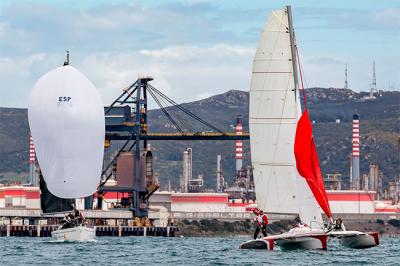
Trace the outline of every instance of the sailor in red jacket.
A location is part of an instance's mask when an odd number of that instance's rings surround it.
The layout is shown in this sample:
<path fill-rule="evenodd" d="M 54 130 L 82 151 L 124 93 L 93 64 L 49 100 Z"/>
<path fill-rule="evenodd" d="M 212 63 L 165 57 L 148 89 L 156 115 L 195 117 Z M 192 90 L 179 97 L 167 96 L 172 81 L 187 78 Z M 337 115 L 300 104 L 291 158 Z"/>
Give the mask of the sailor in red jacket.
<path fill-rule="evenodd" d="M 257 226 L 254 235 L 254 239 L 257 239 L 260 229 L 265 238 L 267 235 L 267 231 L 268 219 L 266 215 L 264 214 L 262 210 L 254 210 L 253 212 L 257 215 L 255 219 Z"/>

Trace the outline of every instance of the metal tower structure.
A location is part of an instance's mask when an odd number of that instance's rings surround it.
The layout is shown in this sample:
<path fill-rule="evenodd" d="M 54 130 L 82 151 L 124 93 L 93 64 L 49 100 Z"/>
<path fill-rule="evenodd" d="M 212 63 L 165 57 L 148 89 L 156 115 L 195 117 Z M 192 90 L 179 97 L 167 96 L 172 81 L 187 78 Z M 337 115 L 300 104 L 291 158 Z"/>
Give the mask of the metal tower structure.
<path fill-rule="evenodd" d="M 345 76 L 344 89 L 348 89 L 348 73 L 347 62 L 345 65 Z"/>
<path fill-rule="evenodd" d="M 141 146 L 145 151 L 147 147 L 147 140 L 140 137 L 147 132 L 147 102 L 148 82 L 154 79 L 151 77 L 143 76 L 126 89 L 110 106 L 105 108 L 106 123 L 106 145 L 108 145 L 113 138 L 107 135 L 111 134 L 127 140 L 117 153 L 114 158 L 105 168 L 103 171 L 104 178 L 99 187 L 99 193 L 114 191 L 131 193 L 131 209 L 136 217 L 143 217 L 147 216 L 147 202 L 148 198 L 158 187 L 151 191 L 142 181 L 143 176 L 142 172 L 141 151 Z M 124 151 L 134 152 L 134 174 L 133 181 L 134 187 L 110 187 L 104 186 L 113 173 L 106 172 L 115 164 L 117 157 Z M 124 119 L 122 123 L 115 124 L 108 122 L 107 116 L 113 109 L 123 105 L 126 107 L 124 111 L 129 113 Z M 131 143 L 130 147 L 126 149 L 129 143 Z M 130 114 L 131 109 L 134 114 Z"/>
<path fill-rule="evenodd" d="M 131 194 L 128 204 L 136 217 L 147 217 L 148 198 L 158 189 L 158 184 L 153 183 L 149 185 L 148 182 L 143 182 L 143 169 L 141 158 L 141 151 L 146 149 L 148 140 L 242 140 L 249 139 L 249 133 L 245 132 L 240 135 L 233 133 L 226 133 L 175 102 L 167 96 L 158 90 L 149 83 L 154 78 L 146 76 L 141 76 L 134 83 L 124 90 L 122 94 L 108 107 L 105 107 L 106 130 L 105 143 L 105 147 L 110 146 L 111 141 L 125 141 L 124 143 L 105 167 L 102 174 L 102 181 L 98 190 L 98 208 L 101 208 L 101 194 L 109 192 L 119 192 Z M 113 174 L 113 169 L 120 154 L 132 151 L 134 159 L 133 187 L 110 186 L 106 186 L 106 183 Z M 165 133 L 152 133 L 148 132 L 147 114 L 148 100 L 149 95 L 153 98 L 166 118 L 177 132 L 173 133 L 169 132 Z M 201 125 L 201 129 L 195 130 L 195 126 L 189 124 L 189 119 L 195 121 L 197 125 Z"/>
<path fill-rule="evenodd" d="M 376 79 L 375 63 L 375 61 L 373 61 L 373 70 L 372 81 L 370 91 L 370 97 L 373 97 L 374 92 L 377 92 Z"/>

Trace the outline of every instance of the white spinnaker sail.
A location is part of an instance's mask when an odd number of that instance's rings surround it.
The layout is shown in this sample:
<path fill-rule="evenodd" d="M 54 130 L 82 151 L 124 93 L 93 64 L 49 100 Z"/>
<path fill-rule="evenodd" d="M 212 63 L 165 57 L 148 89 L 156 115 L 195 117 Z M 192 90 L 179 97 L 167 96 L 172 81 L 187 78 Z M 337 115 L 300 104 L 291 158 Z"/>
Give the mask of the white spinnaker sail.
<path fill-rule="evenodd" d="M 321 215 L 314 198 L 305 180 L 297 172 L 294 154 L 294 141 L 297 122 L 301 113 L 300 100 L 295 91 L 288 19 L 287 10 L 277 10 L 272 12 L 261 34 L 259 45 L 254 59 L 250 93 L 250 106 L 249 119 L 250 133 L 251 155 L 256 193 L 257 205 L 262 209 L 268 212 L 279 213 L 299 213 L 303 221 L 309 224 L 311 220 L 318 220 Z"/>
<path fill-rule="evenodd" d="M 63 66 L 50 71 L 41 77 L 34 86 L 31 94 L 28 112 L 29 123 L 40 167 L 48 188 L 51 193 L 61 198 L 76 198 L 88 196 L 95 192 L 99 183 L 103 164 L 105 128 L 104 111 L 102 100 L 94 85 L 80 72 L 71 66 Z"/>

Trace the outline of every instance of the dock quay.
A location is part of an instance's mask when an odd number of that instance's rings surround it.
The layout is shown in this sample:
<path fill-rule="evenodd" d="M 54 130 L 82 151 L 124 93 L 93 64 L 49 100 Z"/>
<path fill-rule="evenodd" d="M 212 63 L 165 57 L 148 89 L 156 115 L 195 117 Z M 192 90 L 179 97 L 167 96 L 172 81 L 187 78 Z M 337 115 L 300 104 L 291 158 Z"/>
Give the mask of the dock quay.
<path fill-rule="evenodd" d="M 168 219 L 165 217 L 161 217 L 160 212 L 156 211 L 150 211 L 147 223 L 141 223 L 139 219 L 134 217 L 131 211 L 127 210 L 81 210 L 89 226 L 93 226 L 96 230 L 96 236 L 100 237 L 105 236 L 125 237 L 126 236 L 150 236 L 173 237 L 179 229 L 172 224 L 168 224 Z M 51 232 L 57 229 L 61 220 L 65 217 L 65 213 L 58 213 L 44 214 L 40 209 L 22 209 L 11 208 L 7 209 L 0 209 L 0 236 L 31 237 L 51 237 Z"/>
<path fill-rule="evenodd" d="M 174 226 L 160 227 L 147 227 L 125 226 L 93 226 L 96 230 L 96 237 L 111 236 L 117 237 L 136 236 L 153 236 L 170 237 L 174 237 L 176 232 L 178 231 L 178 228 Z M 0 236 L 5 237 L 51 237 L 51 232 L 57 229 L 59 225 L 0 225 Z"/>

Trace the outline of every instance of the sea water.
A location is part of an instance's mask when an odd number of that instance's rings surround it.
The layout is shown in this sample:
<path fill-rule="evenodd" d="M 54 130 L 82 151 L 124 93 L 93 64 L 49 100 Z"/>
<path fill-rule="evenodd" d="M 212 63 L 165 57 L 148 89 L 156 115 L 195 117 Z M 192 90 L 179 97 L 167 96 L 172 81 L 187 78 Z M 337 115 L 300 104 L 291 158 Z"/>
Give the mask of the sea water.
<path fill-rule="evenodd" d="M 152 237 L 101 237 L 92 242 L 55 242 L 51 238 L 11 237 L 1 237 L 0 242 L 0 265 L 132 265 L 136 264 L 149 265 L 263 265 L 267 264 L 278 265 L 358 265 L 370 264 L 391 265 L 400 265 L 400 238 L 381 238 L 381 245 L 370 249 L 358 250 L 342 247 L 337 241 L 329 241 L 328 251 L 290 251 L 242 250 L 238 249 L 239 244 L 246 238 L 224 238 L 178 237 L 174 238 Z"/>

